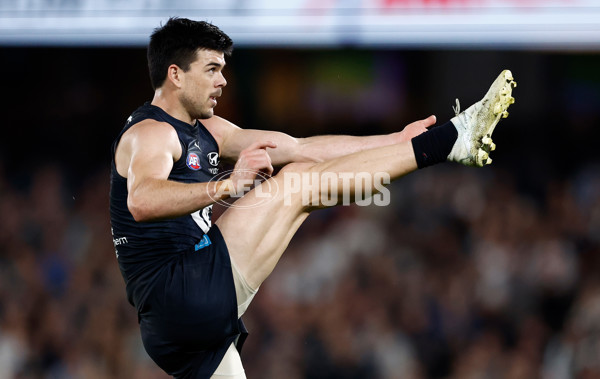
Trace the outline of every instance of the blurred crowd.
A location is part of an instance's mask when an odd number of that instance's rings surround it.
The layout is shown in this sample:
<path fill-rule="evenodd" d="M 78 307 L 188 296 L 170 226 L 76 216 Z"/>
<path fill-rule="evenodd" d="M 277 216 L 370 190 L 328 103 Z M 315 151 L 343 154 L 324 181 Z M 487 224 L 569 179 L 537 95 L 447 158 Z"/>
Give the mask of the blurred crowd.
<path fill-rule="evenodd" d="M 532 379 L 600 378 L 600 167 L 584 167 L 563 178 L 546 183 L 544 192 L 533 194 L 519 185 L 512 173 L 495 167 L 478 170 L 448 164 L 422 170 L 390 185 L 392 197 L 390 206 L 347 206 L 313 212 L 293 240 L 271 277 L 263 284 L 244 318 L 250 333 L 242 355 L 248 378 L 365 378 Z M 0 170 L 0 378 L 166 378 L 147 356 L 142 347 L 134 308 L 127 303 L 112 244 L 108 211 L 108 171 L 100 170 L 78 185 L 71 183 L 62 167 L 51 165 L 39 168 L 16 181 Z"/>

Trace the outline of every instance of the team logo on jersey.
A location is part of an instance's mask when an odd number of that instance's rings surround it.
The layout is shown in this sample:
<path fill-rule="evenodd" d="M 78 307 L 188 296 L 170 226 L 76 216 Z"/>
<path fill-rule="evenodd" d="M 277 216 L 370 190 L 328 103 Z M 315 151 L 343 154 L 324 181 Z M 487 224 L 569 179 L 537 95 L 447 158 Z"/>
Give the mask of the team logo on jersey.
<path fill-rule="evenodd" d="M 211 152 L 207 154 L 207 155 L 209 162 L 212 166 L 217 166 L 219 163 L 219 154 L 216 152 Z"/>
<path fill-rule="evenodd" d="M 189 168 L 195 171 L 199 170 L 201 169 L 199 156 L 195 153 L 189 153 L 187 157 L 186 163 Z"/>

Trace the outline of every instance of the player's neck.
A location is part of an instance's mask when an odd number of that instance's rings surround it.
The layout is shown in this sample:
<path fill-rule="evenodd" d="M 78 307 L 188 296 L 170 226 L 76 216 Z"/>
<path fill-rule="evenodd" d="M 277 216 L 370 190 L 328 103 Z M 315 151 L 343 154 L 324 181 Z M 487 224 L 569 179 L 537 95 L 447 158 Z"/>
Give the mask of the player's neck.
<path fill-rule="evenodd" d="M 159 107 L 171 116 L 177 119 L 192 125 L 194 124 L 195 120 L 193 120 L 189 114 L 173 94 L 168 94 L 163 90 L 159 88 L 155 92 L 153 99 L 151 103 L 153 105 Z"/>

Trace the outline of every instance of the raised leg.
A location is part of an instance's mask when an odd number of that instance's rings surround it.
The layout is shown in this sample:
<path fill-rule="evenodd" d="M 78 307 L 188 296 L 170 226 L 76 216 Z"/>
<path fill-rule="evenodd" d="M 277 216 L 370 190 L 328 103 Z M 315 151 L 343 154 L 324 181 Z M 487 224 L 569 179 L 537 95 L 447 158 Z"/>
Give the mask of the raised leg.
<path fill-rule="evenodd" d="M 379 174 L 386 174 L 392 181 L 418 168 L 412 143 L 436 150 L 438 146 L 448 143 L 447 139 L 437 140 L 436 133 L 426 132 L 411 141 L 364 151 L 317 164 L 292 164 L 285 167 L 279 174 L 263 183 L 237 201 L 234 206 L 226 211 L 216 222 L 224 237 L 232 259 L 251 288 L 257 289 L 272 271 L 295 233 L 311 211 L 316 208 L 335 205 L 345 199 L 341 191 L 346 191 L 353 195 L 357 189 L 369 194 L 378 189 L 376 180 L 371 180 L 364 186 L 358 186 L 357 174 L 369 176 L 373 179 Z M 452 119 L 452 123 L 441 127 L 456 128 L 455 139 L 440 151 L 449 151 L 449 155 L 436 158 L 438 162 L 448 159 L 469 166 L 482 166 L 491 162 L 488 154 L 495 146 L 491 140 L 491 135 L 500 118 L 508 116 L 507 107 L 513 103 L 512 88 L 516 86 L 511 72 L 505 69 L 496 79 L 482 100 L 473 105 Z M 323 178 L 327 176 L 329 180 L 312 182 L 310 186 L 303 182 L 298 191 L 290 191 L 289 175 Z M 330 202 L 332 194 L 338 196 L 336 201 Z M 428 154 L 421 150 L 420 160 Z"/>
<path fill-rule="evenodd" d="M 356 185 L 355 174 L 360 173 L 373 177 L 377 174 L 384 174 L 393 180 L 418 169 L 410 141 L 399 144 L 360 152 L 321 163 L 295 163 L 284 167 L 279 174 L 266 181 L 235 202 L 234 206 L 227 210 L 216 222 L 224 237 L 232 259 L 251 287 L 258 288 L 274 268 L 296 231 L 312 210 L 333 204 L 325 204 L 321 199 L 331 199 L 333 188 L 338 196 L 337 204 L 343 200 L 342 191 L 355 193 Z M 289 176 L 321 177 L 327 173 L 328 180 L 314 182 L 310 187 L 302 185 L 298 191 L 291 191 Z M 376 190 L 375 181 L 370 181 L 370 187 L 359 187 L 362 192 L 371 193 Z M 336 183 L 330 178 L 339 178 Z"/>

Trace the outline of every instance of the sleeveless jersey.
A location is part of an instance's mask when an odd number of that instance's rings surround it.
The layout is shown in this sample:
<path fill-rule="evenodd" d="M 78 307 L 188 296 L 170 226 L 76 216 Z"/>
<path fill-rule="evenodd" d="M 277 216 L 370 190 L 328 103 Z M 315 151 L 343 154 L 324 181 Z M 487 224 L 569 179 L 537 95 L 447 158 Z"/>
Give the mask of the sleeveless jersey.
<path fill-rule="evenodd" d="M 136 222 L 127 207 L 127 179 L 118 174 L 114 159 L 116 148 L 123 134 L 132 126 L 146 119 L 151 119 L 170 124 L 176 130 L 182 149 L 182 154 L 179 160 L 175 162 L 167 180 L 189 183 L 207 182 L 218 173 L 219 149 L 217 142 L 204 126 L 198 120 L 193 126 L 171 116 L 161 109 L 147 102 L 131 114 L 112 146 L 112 155 L 110 197 L 110 211 L 113 240 L 120 270 L 125 281 L 128 301 L 137 308 L 139 312 L 153 284 L 168 261 L 178 254 L 187 251 L 203 238 L 211 226 L 212 205 L 186 216 L 153 222 Z"/>

